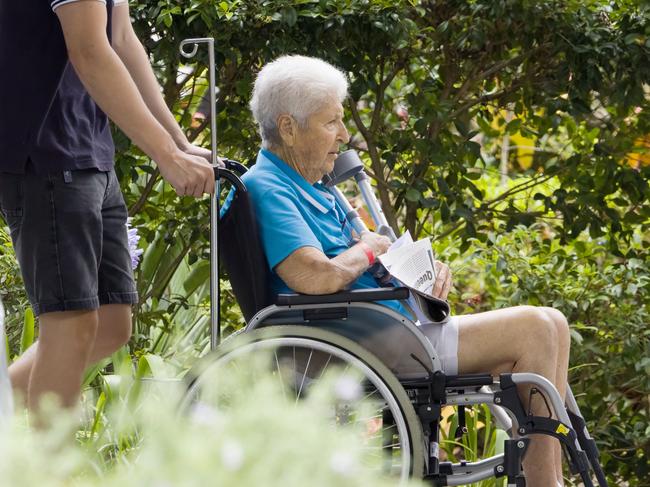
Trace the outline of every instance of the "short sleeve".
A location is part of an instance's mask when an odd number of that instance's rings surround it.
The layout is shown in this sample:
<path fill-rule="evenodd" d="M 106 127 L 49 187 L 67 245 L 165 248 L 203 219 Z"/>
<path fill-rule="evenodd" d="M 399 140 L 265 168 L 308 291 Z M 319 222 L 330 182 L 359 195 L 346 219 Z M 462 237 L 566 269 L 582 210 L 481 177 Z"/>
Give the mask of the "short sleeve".
<path fill-rule="evenodd" d="M 89 1 L 87 0 L 48 0 L 49 3 L 53 11 L 54 11 L 61 6 L 66 4 L 79 2 L 82 1 Z M 106 0 L 94 0 L 92 1 L 97 1 L 106 4 Z"/>
<path fill-rule="evenodd" d="M 289 189 L 277 188 L 265 191 L 262 195 L 253 198 L 262 243 L 271 269 L 273 269 L 292 253 L 300 248 L 310 246 L 323 251 L 322 246 L 314 233 L 302 215 L 297 198 Z"/>

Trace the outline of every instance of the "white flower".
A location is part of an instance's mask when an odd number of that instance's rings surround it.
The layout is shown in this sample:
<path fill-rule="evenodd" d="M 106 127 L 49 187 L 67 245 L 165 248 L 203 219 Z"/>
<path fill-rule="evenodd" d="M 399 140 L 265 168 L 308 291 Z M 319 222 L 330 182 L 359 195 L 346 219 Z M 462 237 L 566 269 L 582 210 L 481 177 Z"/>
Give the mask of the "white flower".
<path fill-rule="evenodd" d="M 343 401 L 351 402 L 360 398 L 362 391 L 359 382 L 349 375 L 344 375 L 338 378 L 334 386 L 334 392 L 337 398 Z"/>
<path fill-rule="evenodd" d="M 225 441 L 222 448 L 221 455 L 222 463 L 226 469 L 233 471 L 239 470 L 244 462 L 244 451 L 242 446 L 238 442 L 232 441 Z"/>
<path fill-rule="evenodd" d="M 197 402 L 191 406 L 191 419 L 196 423 L 200 425 L 208 425 L 212 426 L 219 423 L 221 416 L 218 411 L 214 408 L 205 403 L 201 402 Z"/>
<path fill-rule="evenodd" d="M 353 458 L 349 452 L 339 451 L 332 454 L 330 458 L 330 467 L 332 471 L 340 475 L 345 476 L 352 476 L 356 468 L 356 464 Z"/>

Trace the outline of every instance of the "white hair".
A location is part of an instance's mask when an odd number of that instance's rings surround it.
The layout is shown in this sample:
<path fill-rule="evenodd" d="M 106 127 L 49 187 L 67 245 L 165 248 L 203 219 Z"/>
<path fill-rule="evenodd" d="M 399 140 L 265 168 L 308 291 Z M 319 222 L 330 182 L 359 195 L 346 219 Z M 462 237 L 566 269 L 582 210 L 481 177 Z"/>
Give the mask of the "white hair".
<path fill-rule="evenodd" d="M 276 146 L 282 144 L 276 121 L 281 114 L 288 114 L 295 118 L 302 128 L 306 126 L 308 118 L 323 107 L 327 101 L 333 97 L 342 103 L 347 96 L 348 82 L 344 73 L 332 65 L 318 58 L 287 54 L 265 65 L 258 74 L 254 85 L 250 107 L 259 128 L 263 147 Z"/>

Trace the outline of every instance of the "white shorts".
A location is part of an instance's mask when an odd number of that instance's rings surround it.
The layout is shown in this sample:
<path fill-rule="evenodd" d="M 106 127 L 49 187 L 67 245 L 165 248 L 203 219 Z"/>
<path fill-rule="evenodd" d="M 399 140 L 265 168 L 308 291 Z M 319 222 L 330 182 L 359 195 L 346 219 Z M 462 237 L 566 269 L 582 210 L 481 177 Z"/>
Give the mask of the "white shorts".
<path fill-rule="evenodd" d="M 458 351 L 459 329 L 459 321 L 456 316 L 451 316 L 448 321 L 443 324 L 437 323 L 416 323 L 418 327 L 431 343 L 437 352 L 442 365 L 443 372 L 448 375 L 454 375 L 458 374 Z"/>

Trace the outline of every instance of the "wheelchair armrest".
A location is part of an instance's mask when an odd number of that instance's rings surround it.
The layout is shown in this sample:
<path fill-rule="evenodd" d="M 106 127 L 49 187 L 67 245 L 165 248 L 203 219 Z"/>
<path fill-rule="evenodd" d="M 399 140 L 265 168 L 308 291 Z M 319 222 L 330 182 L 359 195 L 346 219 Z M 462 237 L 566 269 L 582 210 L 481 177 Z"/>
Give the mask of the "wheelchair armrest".
<path fill-rule="evenodd" d="M 388 300 L 403 300 L 409 298 L 409 290 L 405 287 L 391 287 L 387 288 L 365 289 L 342 291 L 337 293 L 322 295 L 290 294 L 281 294 L 277 295 L 275 304 L 280 306 L 305 305 L 339 303 L 362 302 Z"/>

